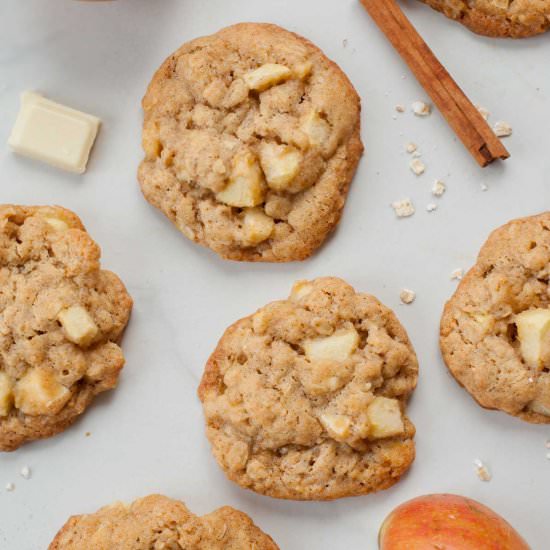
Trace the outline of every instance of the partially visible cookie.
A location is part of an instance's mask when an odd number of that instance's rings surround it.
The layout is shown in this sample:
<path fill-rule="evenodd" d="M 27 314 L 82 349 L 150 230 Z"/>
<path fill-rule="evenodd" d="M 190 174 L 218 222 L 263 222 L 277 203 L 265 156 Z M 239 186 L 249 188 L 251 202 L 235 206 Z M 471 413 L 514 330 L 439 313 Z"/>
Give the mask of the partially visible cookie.
<path fill-rule="evenodd" d="M 128 321 L 132 305 L 132 301 L 123 284 L 115 274 L 100 269 L 100 249 L 87 233 L 78 217 L 74 213 L 59 207 L 34 207 L 2 205 L 0 209 L 0 451 L 11 451 L 27 441 L 51 436 L 65 429 L 81 414 L 96 395 L 115 386 L 124 363 L 123 353 L 117 344 Z"/>
<path fill-rule="evenodd" d="M 443 13 L 448 17 L 460 22 L 476 33 L 493 37 L 502 37 L 523 38 L 533 36 L 547 31 L 550 27 L 550 0 L 421 0 L 433 8 Z"/>
<path fill-rule="evenodd" d="M 233 325 L 226 331 L 208 362 L 199 389 L 206 419 L 207 435 L 216 459 L 229 478 L 244 487 L 277 498 L 304 500 L 324 500 L 369 493 L 392 486 L 411 465 L 415 454 L 413 438 L 416 429 L 405 414 L 405 405 L 416 384 L 418 368 L 415 353 L 405 331 L 392 311 L 371 295 L 358 293 L 340 278 L 321 278 L 296 283 L 288 299 L 271 303 Z"/>
<path fill-rule="evenodd" d="M 494 231 L 481 249 L 476 263 L 461 282 L 453 296 L 446 304 L 441 321 L 441 347 L 444 359 L 452 374 L 483 407 L 499 410 L 533 423 L 550 423 L 550 211 L 536 216 L 514 220 Z"/>
<path fill-rule="evenodd" d="M 351 181 L 363 149 L 360 137 L 360 99 L 343 71 L 308 40 L 274 25 L 254 23 L 243 23 L 226 28 L 213 35 L 197 39 L 185 44 L 166 60 L 154 76 L 143 99 L 144 121 L 142 142 L 145 153 L 138 175 L 144 197 L 167 216 L 187 238 L 210 248 L 224 258 L 235 260 L 281 262 L 304 259 L 320 246 L 339 221 Z"/>
<path fill-rule="evenodd" d="M 58 533 L 50 545 L 48 550 L 227 550 L 278 550 L 278 547 L 269 536 L 261 531 L 246 514 L 230 507 L 223 507 L 207 515 L 199 517 L 191 513 L 182 502 L 159 495 L 151 495 L 127 505 L 119 502 L 101 509 L 95 513 L 71 517 Z"/>

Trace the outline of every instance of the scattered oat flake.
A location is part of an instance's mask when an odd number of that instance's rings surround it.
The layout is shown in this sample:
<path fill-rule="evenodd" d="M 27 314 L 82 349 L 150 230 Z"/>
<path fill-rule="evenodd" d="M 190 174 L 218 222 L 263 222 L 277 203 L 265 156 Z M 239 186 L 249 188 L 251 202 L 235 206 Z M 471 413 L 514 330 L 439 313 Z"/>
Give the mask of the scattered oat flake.
<path fill-rule="evenodd" d="M 399 218 L 412 216 L 415 212 L 414 206 L 411 200 L 407 198 L 408 199 L 403 199 L 392 203 L 391 206 L 394 210 L 397 217 Z"/>
<path fill-rule="evenodd" d="M 489 482 L 492 478 L 492 476 L 487 467 L 481 460 L 475 458 L 474 463 L 474 464 L 478 478 L 482 481 Z"/>
<path fill-rule="evenodd" d="M 416 101 L 412 103 L 412 110 L 415 115 L 423 117 L 428 116 L 431 112 L 431 106 L 428 104 L 422 101 Z"/>
<path fill-rule="evenodd" d="M 437 205 L 434 203 L 429 203 L 426 207 L 427 212 L 432 212 L 436 210 L 437 209 Z"/>
<path fill-rule="evenodd" d="M 508 123 L 504 121 L 499 121 L 494 124 L 493 130 L 497 137 L 507 137 L 511 135 L 512 135 L 512 128 L 509 123 Z"/>
<path fill-rule="evenodd" d="M 23 466 L 21 470 L 20 469 L 20 474 L 23 478 L 27 480 L 31 478 L 32 474 L 31 469 L 27 466 Z"/>
<path fill-rule="evenodd" d="M 400 299 L 402 303 L 406 304 L 410 304 L 414 301 L 416 297 L 416 293 L 412 290 L 405 288 L 401 290 L 400 295 Z"/>
<path fill-rule="evenodd" d="M 15 486 L 14 483 L 8 482 L 5 487 L 6 491 L 11 492 L 12 492 L 15 490 Z"/>
<path fill-rule="evenodd" d="M 398 104 L 395 106 L 395 110 L 400 113 L 406 112 L 405 111 L 405 106 L 402 104 Z"/>
<path fill-rule="evenodd" d="M 406 152 L 410 154 L 415 153 L 413 152 L 417 151 L 417 146 L 415 143 L 411 142 L 409 142 L 405 147 Z"/>
<path fill-rule="evenodd" d="M 420 160 L 418 158 L 414 158 L 409 164 L 410 168 L 413 172 L 415 174 L 418 176 L 422 175 L 425 171 L 426 168 L 424 163 Z"/>
<path fill-rule="evenodd" d="M 490 116 L 490 112 L 484 107 L 480 105 L 476 105 L 476 107 L 479 112 L 484 119 L 485 120 L 487 121 L 488 120 Z"/>
<path fill-rule="evenodd" d="M 463 278 L 464 274 L 464 270 L 461 268 L 457 268 L 451 272 L 451 280 L 460 280 Z"/>
<path fill-rule="evenodd" d="M 446 186 L 444 182 L 440 180 L 436 180 L 433 185 L 432 188 L 432 194 L 437 197 L 441 197 L 445 192 L 446 190 Z"/>

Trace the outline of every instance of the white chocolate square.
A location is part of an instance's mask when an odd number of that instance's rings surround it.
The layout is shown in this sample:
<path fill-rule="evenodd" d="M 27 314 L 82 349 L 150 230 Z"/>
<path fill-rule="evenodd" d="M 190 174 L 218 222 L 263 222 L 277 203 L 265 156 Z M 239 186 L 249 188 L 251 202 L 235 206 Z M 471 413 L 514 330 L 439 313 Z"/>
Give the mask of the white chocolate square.
<path fill-rule="evenodd" d="M 65 331 L 67 338 L 72 342 L 80 346 L 86 346 L 91 342 L 98 332 L 98 328 L 94 321 L 86 309 L 80 306 L 72 306 L 61 311 L 58 315 L 58 319 Z"/>
<path fill-rule="evenodd" d="M 16 153 L 42 161 L 70 172 L 81 173 L 85 171 L 90 152 L 98 132 L 100 121 L 97 117 L 75 110 L 47 99 L 34 92 L 24 92 L 21 96 L 21 105 L 19 113 L 8 142 L 10 146 Z"/>

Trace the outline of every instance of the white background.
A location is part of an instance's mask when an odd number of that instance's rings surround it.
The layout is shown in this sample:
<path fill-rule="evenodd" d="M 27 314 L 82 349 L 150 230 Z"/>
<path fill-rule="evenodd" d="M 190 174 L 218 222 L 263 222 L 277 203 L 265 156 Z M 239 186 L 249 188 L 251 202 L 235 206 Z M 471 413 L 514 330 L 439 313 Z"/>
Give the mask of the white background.
<path fill-rule="evenodd" d="M 103 265 L 121 275 L 136 303 L 123 343 L 127 363 L 118 389 L 102 397 L 65 433 L 0 456 L 0 549 L 27 550 L 45 548 L 70 514 L 94 511 L 104 504 L 157 492 L 183 499 L 194 512 L 205 513 L 227 503 L 246 512 L 285 549 L 375 549 L 377 528 L 394 506 L 412 497 L 429 492 L 456 492 L 481 500 L 506 517 L 536 550 L 548 548 L 550 493 L 550 462 L 546 457 L 550 427 L 529 425 L 502 413 L 483 411 L 448 374 L 438 351 L 438 322 L 443 304 L 456 287 L 448 275 L 457 267 L 469 267 L 490 230 L 512 218 L 536 213 L 549 207 L 550 35 L 522 41 L 499 41 L 478 37 L 413 0 L 405 2 L 406 11 L 432 48 L 472 99 L 491 110 L 491 121 L 508 120 L 515 132 L 506 142 L 513 158 L 482 170 L 476 165 L 436 111 L 427 120 L 412 116 L 409 104 L 426 96 L 356 0 L 123 0 L 88 3 L 66 0 L 2 0 L 0 10 L 0 202 L 63 205 L 77 212 L 103 250 Z M 275 22 L 311 39 L 346 71 L 363 99 L 362 135 L 366 148 L 339 229 L 318 253 L 307 262 L 282 265 L 254 265 L 226 262 L 182 237 L 165 218 L 142 199 L 135 176 L 140 157 L 141 98 L 155 69 L 179 44 L 237 21 Z M 416 348 L 421 366 L 419 385 L 410 405 L 410 415 L 417 428 L 417 458 L 409 474 L 395 487 L 379 494 L 325 503 L 282 502 L 248 492 L 227 481 L 210 454 L 196 390 L 205 361 L 227 325 L 272 300 L 286 296 L 294 279 L 339 275 L 361 290 L 371 292 L 397 312 Z M 19 106 L 19 92 L 32 88 L 53 99 L 102 117 L 103 123 L 86 175 L 77 177 L 13 155 L 5 145 Z M 419 178 L 410 173 L 404 144 L 416 141 L 428 170 Z M 388 203 L 410 196 L 418 208 L 413 218 L 397 220 Z M 482 458 L 493 472 L 493 481 L 483 484 L 475 475 L 472 460 Z M 417 290 L 417 300 L 411 307 L 398 304 L 401 287 Z M 435 177 L 445 180 L 449 191 L 439 200 L 429 194 Z M 18 475 L 22 465 L 31 466 L 34 475 L 28 482 Z M 396 114 L 394 105 L 407 104 L 408 113 Z M 14 493 L 3 490 L 9 481 L 17 484 Z M 431 201 L 439 205 L 434 213 L 424 210 Z"/>

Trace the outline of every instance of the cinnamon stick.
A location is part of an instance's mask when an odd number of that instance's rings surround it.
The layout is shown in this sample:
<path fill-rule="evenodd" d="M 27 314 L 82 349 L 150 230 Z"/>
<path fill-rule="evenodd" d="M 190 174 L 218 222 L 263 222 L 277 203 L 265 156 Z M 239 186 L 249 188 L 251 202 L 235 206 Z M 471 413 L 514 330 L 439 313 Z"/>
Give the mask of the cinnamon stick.
<path fill-rule="evenodd" d="M 401 56 L 464 145 L 470 152 L 480 166 L 484 167 L 497 159 L 505 159 L 511 156 L 476 108 L 436 57 L 397 4 L 396 0 L 360 0 L 364 7 Z"/>

